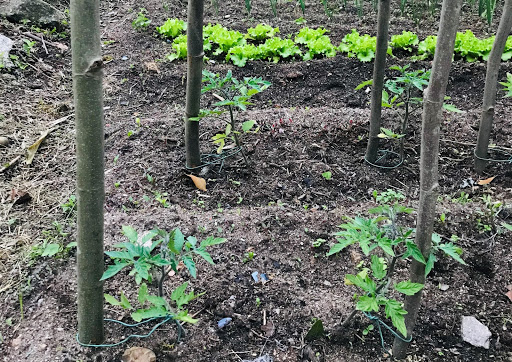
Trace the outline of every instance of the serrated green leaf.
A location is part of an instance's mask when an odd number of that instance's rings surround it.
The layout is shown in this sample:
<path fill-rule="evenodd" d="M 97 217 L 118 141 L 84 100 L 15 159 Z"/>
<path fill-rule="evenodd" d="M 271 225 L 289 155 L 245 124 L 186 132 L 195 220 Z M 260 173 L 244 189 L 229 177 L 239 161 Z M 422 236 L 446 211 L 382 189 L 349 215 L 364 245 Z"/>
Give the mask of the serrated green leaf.
<path fill-rule="evenodd" d="M 395 300 L 390 299 L 385 302 L 385 313 L 387 318 L 391 318 L 392 323 L 403 336 L 407 337 L 407 330 L 405 324 L 404 316 L 408 312 L 403 309 L 402 304 Z"/>
<path fill-rule="evenodd" d="M 166 300 L 162 297 L 161 297 L 154 295 L 148 295 L 147 297 L 147 301 L 153 305 L 156 306 L 166 306 L 167 304 Z"/>
<path fill-rule="evenodd" d="M 395 254 L 392 247 L 392 241 L 389 239 L 385 238 L 381 238 L 377 240 L 378 246 L 387 254 L 393 257 L 395 256 Z"/>
<path fill-rule="evenodd" d="M 458 262 L 464 265 L 467 265 L 464 261 L 460 256 L 462 253 L 462 249 L 456 246 L 452 243 L 447 243 L 449 244 L 442 244 L 438 245 L 438 248 L 444 252 L 446 254 L 454 259 Z"/>
<path fill-rule="evenodd" d="M 122 234 L 126 236 L 130 242 L 135 243 L 138 241 L 138 235 L 136 230 L 131 226 L 127 225 L 123 225 L 122 228 Z"/>
<path fill-rule="evenodd" d="M 379 280 L 383 279 L 386 275 L 387 274 L 386 270 L 386 266 L 384 260 L 376 255 L 372 255 L 371 258 L 371 267 L 373 274 L 374 277 Z"/>
<path fill-rule="evenodd" d="M 183 296 L 188 285 L 188 281 L 186 282 L 174 289 L 172 293 L 171 294 L 171 299 L 175 301 L 176 301 Z"/>
<path fill-rule="evenodd" d="M 138 297 L 138 301 L 141 307 L 142 307 L 147 299 L 148 295 L 148 288 L 146 283 L 142 283 L 139 288 Z"/>
<path fill-rule="evenodd" d="M 379 306 L 375 297 L 368 296 L 362 295 L 364 296 L 360 296 L 358 301 L 356 305 L 356 309 L 359 310 L 367 312 L 372 312 L 370 311 L 378 312 L 379 308 Z"/>
<path fill-rule="evenodd" d="M 508 224 L 504 222 L 503 221 L 501 225 L 510 231 L 512 231 L 512 225 Z"/>
<path fill-rule="evenodd" d="M 249 120 L 242 123 L 242 128 L 243 132 L 247 132 L 251 130 L 256 124 L 256 121 L 252 120 Z"/>
<path fill-rule="evenodd" d="M 132 307 L 129 301 L 122 291 L 121 290 L 120 303 L 121 307 L 124 309 L 131 309 Z"/>
<path fill-rule="evenodd" d="M 182 257 L 182 260 L 185 266 L 188 270 L 193 278 L 196 278 L 196 267 L 195 263 L 191 257 L 187 255 L 186 255 Z"/>
<path fill-rule="evenodd" d="M 131 264 L 131 262 L 117 262 L 117 260 L 116 259 L 116 264 L 112 265 L 109 265 L 107 269 L 102 276 L 100 280 L 105 280 L 115 275 L 125 267 Z"/>
<path fill-rule="evenodd" d="M 59 252 L 60 248 L 60 244 L 50 243 L 46 245 L 41 255 L 42 257 L 48 256 L 50 257 L 55 255 Z"/>
<path fill-rule="evenodd" d="M 168 248 L 176 254 L 179 254 L 181 251 L 185 242 L 185 237 L 179 228 L 176 228 L 175 230 L 171 232 L 170 237 L 169 243 L 168 244 Z"/>
<path fill-rule="evenodd" d="M 116 298 L 111 295 L 107 294 L 104 294 L 104 299 L 105 297 L 106 302 L 114 306 L 119 306 L 122 304 Z"/>
<path fill-rule="evenodd" d="M 142 321 L 144 319 L 154 318 L 167 316 L 168 312 L 166 308 L 162 306 L 153 306 L 153 307 L 146 309 L 139 309 L 131 314 L 132 319 L 138 322 Z"/>
<path fill-rule="evenodd" d="M 200 247 L 200 248 L 193 249 L 193 252 L 196 254 L 200 256 L 209 263 L 213 265 L 215 264 L 209 253 L 203 248 Z"/>
<path fill-rule="evenodd" d="M 453 105 L 451 104 L 443 103 L 443 108 L 448 111 L 450 112 L 461 113 L 465 113 L 465 112 L 459 109 Z"/>
<path fill-rule="evenodd" d="M 187 323 L 194 324 L 198 322 L 198 319 L 195 319 L 188 315 L 188 311 L 184 310 L 185 311 L 181 311 L 173 317 L 175 318 L 173 319 L 180 320 Z"/>
<path fill-rule="evenodd" d="M 134 259 L 132 255 L 127 251 L 106 251 L 105 254 L 114 259 L 123 259 L 132 260 Z"/>
<path fill-rule="evenodd" d="M 356 286 L 362 289 L 366 292 L 374 294 L 376 290 L 376 286 L 374 281 L 372 281 L 367 275 L 364 279 L 359 275 L 355 275 L 347 274 L 345 277 L 346 279 Z"/>
<path fill-rule="evenodd" d="M 329 251 L 326 255 L 326 256 L 330 256 L 332 255 L 340 252 L 345 248 L 350 245 L 354 244 L 357 241 L 355 240 L 351 240 L 339 238 L 337 238 L 338 242 L 337 244 L 333 245 Z"/>
<path fill-rule="evenodd" d="M 396 283 L 395 288 L 397 291 L 406 295 L 413 295 L 420 291 L 422 289 L 423 289 L 424 285 L 419 283 L 413 283 L 409 281 L 403 281 L 397 284 Z"/>
<path fill-rule="evenodd" d="M 407 249 L 402 258 L 405 259 L 411 255 L 414 259 L 423 264 L 427 264 L 420 250 L 414 242 L 408 241 L 406 243 L 406 247 Z"/>
<path fill-rule="evenodd" d="M 208 237 L 204 240 L 201 242 L 200 247 L 206 247 L 224 243 L 225 242 L 228 240 L 225 238 L 216 238 L 211 236 L 209 237 Z"/>
<path fill-rule="evenodd" d="M 430 254 L 425 267 L 425 276 L 429 276 L 428 275 L 431 271 L 432 270 L 437 259 L 434 253 L 432 251 L 431 254 Z"/>

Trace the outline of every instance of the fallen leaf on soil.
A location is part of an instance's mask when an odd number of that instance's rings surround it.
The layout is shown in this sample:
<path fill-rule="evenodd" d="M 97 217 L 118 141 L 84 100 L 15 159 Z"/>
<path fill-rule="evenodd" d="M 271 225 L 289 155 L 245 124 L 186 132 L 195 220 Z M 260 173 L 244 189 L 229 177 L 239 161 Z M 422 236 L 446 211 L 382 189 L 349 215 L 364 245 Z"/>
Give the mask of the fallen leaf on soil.
<path fill-rule="evenodd" d="M 505 294 L 509 299 L 512 303 L 512 290 L 510 290 L 506 293 Z"/>
<path fill-rule="evenodd" d="M 155 62 L 145 62 L 144 64 L 147 70 L 154 71 L 158 73 L 160 73 L 158 66 Z"/>
<path fill-rule="evenodd" d="M 268 320 L 266 325 L 262 325 L 261 328 L 267 338 L 272 337 L 275 331 L 275 328 L 273 322 L 270 320 Z"/>
<path fill-rule="evenodd" d="M 486 185 L 492 182 L 496 177 L 497 176 L 494 176 L 483 180 L 479 180 L 478 183 L 478 185 Z"/>
<path fill-rule="evenodd" d="M 140 347 L 131 347 L 124 352 L 122 358 L 122 362 L 156 362 L 156 356 L 154 352 L 148 349 Z"/>
<path fill-rule="evenodd" d="M 48 129 L 48 130 L 41 132 L 41 135 L 39 139 L 33 144 L 27 148 L 26 157 L 26 164 L 30 165 L 32 162 L 35 155 L 36 154 L 39 147 L 44 140 L 52 129 Z"/>
<path fill-rule="evenodd" d="M 309 341 L 319 338 L 325 333 L 322 321 L 318 318 L 313 324 L 308 332 L 305 337 L 306 340 Z"/>
<path fill-rule="evenodd" d="M 206 186 L 206 180 L 200 177 L 195 176 L 191 174 L 188 175 L 192 180 L 193 182 L 198 189 L 203 191 L 207 191 Z"/>
<path fill-rule="evenodd" d="M 10 198 L 12 202 L 13 200 L 13 205 L 19 205 L 27 202 L 31 200 L 31 195 L 27 192 L 16 189 L 12 189 L 11 191 Z"/>

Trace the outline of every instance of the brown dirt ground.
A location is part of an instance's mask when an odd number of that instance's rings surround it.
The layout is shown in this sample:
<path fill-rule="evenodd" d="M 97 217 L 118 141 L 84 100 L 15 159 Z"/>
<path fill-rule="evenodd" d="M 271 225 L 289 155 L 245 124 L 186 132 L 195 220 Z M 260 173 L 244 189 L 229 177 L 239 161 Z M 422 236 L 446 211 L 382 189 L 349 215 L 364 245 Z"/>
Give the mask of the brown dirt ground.
<path fill-rule="evenodd" d="M 262 130 L 244 140 L 253 167 L 246 169 L 240 159 L 227 160 L 221 169 L 212 166 L 201 174 L 208 182 L 208 192 L 197 192 L 184 170 L 183 128 L 185 63 L 158 63 L 159 73 L 149 70 L 146 63 L 163 58 L 170 46 L 149 33 L 136 33 L 130 24 L 138 7 L 145 6 L 154 24 L 161 24 L 166 17 L 186 17 L 184 0 L 129 2 L 102 1 L 102 40 L 116 41 L 103 47 L 107 61 L 104 79 L 106 164 L 105 248 L 123 240 L 120 226 L 129 224 L 140 230 L 178 227 L 191 236 L 219 235 L 228 239 L 227 244 L 212 249 L 215 266 L 199 263 L 198 278 L 190 281 L 194 289 L 207 294 L 191 305 L 191 312 L 199 312 L 197 325 L 187 327 L 187 335 L 178 342 L 173 324 L 159 329 L 152 337 L 107 349 L 82 348 L 76 343 L 75 260 L 73 249 L 57 258 L 31 258 L 32 247 L 51 237 L 65 245 L 75 237 L 74 215 L 65 215 L 60 207 L 75 191 L 74 120 L 72 114 L 70 52 L 39 44 L 28 68 L 0 73 L 0 135 L 8 135 L 11 145 L 0 149 L 2 165 L 16 157 L 46 129 L 53 128 L 30 166 L 20 162 L 0 175 L 1 217 L 0 282 L 0 354 L 4 361 L 117 361 L 128 346 L 143 346 L 154 350 L 159 361 L 238 361 L 269 353 L 276 361 L 372 361 L 389 359 L 376 332 L 363 337 L 362 330 L 370 323 L 359 315 L 346 333 L 308 343 L 303 340 L 313 318 L 320 318 L 329 332 L 352 311 L 354 289 L 344 285 L 344 274 L 353 272 L 358 256 L 352 250 L 329 259 L 324 256 L 328 246 L 315 250 L 310 243 L 321 237 L 334 244 L 333 235 L 344 216 L 363 214 L 373 205 L 371 191 L 393 189 L 406 194 L 408 206 L 418 207 L 420 120 L 415 118 L 408 129 L 405 164 L 391 171 L 368 167 L 363 160 L 369 113 L 367 92 L 353 90 L 358 83 L 371 77 L 372 66 L 341 56 L 313 61 L 275 64 L 255 61 L 242 69 L 223 64 L 208 64 L 208 68 L 219 73 L 231 68 L 237 77 L 259 75 L 273 84 L 240 119 L 256 119 Z M 441 259 L 427 283 L 418 324 L 407 361 L 508 361 L 512 359 L 511 302 L 504 294 L 511 285 L 512 259 L 510 233 L 480 232 L 477 228 L 478 210 L 485 208 L 481 198 L 485 194 L 505 205 L 493 224 L 510 221 L 512 173 L 508 164 L 493 164 L 482 178 L 471 170 L 485 75 L 485 64 L 456 62 L 451 73 L 448 94 L 464 114 L 444 114 L 441 148 L 439 214 L 446 214 L 446 222 L 437 222 L 434 230 L 444 236 L 459 235 L 467 266 Z M 241 30 L 262 21 L 279 27 L 284 34 L 296 31 L 300 10 L 291 1 L 279 4 L 279 18 L 273 18 L 267 2 L 255 1 L 250 20 L 243 10 L 243 0 L 223 4 L 217 13 L 207 5 L 204 21 L 219 22 Z M 335 45 L 352 28 L 374 34 L 375 14 L 368 9 L 363 19 L 356 18 L 354 6 L 334 13 L 333 19 L 327 19 L 320 4 L 307 4 L 307 26 L 326 26 Z M 474 315 L 492 330 L 491 349 L 474 348 L 460 339 L 460 322 L 462 315 Z M 509 148 L 512 140 L 510 100 L 498 98 L 493 143 Z M 417 27 L 411 19 L 393 18 L 390 33 L 415 29 L 421 37 L 435 33 L 436 20 L 426 16 Z M 496 29 L 496 21 L 490 29 L 466 8 L 461 27 L 482 36 Z M 106 282 L 104 291 L 116 295 L 123 289 L 129 298 L 135 296 L 132 279 L 119 277 Z M 16 54 L 22 56 L 20 32 L 28 29 L 0 20 L 0 32 L 17 40 Z M 202 122 L 202 150 L 206 153 L 214 149 L 208 141 L 221 125 L 214 122 Z M 108 342 L 118 341 L 131 332 L 107 325 Z M 275 325 L 274 334 L 267 338 L 261 328 L 263 312 Z M 251 279 L 252 271 L 266 272 L 272 281 L 257 286 Z M 107 306 L 106 317 L 129 320 L 126 314 Z M 185 274 L 167 280 L 167 291 L 188 279 Z M 12 203 L 11 194 L 29 192 L 29 202 Z M 396 128 L 396 113 L 384 112 L 385 126 Z M 168 208 L 155 201 L 153 192 L 168 193 Z M 467 183 L 491 176 L 497 176 L 488 186 L 472 186 Z M 221 331 L 216 328 L 217 321 L 229 315 L 234 321 Z M 57 220 L 68 235 L 60 235 L 51 224 Z M 510 63 L 503 63 L 500 78 L 512 70 Z M 473 202 L 453 202 L 465 192 Z M 255 252 L 253 261 L 243 261 L 248 249 Z M 413 68 L 429 68 L 430 62 L 415 62 Z M 330 170 L 334 177 L 328 182 L 320 174 Z M 401 264 L 398 274 L 406 276 L 407 265 Z M 406 64 L 408 60 L 390 59 L 391 64 Z M 403 223 L 413 227 L 415 218 L 406 218 Z M 69 45 L 69 37 L 52 41 Z M 146 180 L 147 173 L 156 178 L 152 185 Z M 137 129 L 134 118 L 141 117 L 141 127 Z M 392 342 L 391 334 L 385 333 L 386 342 Z M 439 284 L 450 286 L 442 291 Z M 56 2 L 63 9 L 66 2 Z"/>

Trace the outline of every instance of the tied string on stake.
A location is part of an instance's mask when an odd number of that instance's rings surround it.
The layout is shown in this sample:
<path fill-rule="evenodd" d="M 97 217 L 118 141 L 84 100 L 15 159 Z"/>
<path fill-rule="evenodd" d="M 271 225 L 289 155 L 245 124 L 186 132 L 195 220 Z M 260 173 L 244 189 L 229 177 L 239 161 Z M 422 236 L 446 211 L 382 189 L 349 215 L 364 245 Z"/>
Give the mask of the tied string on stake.
<path fill-rule="evenodd" d="M 77 332 L 76 338 L 77 342 L 82 346 L 87 347 L 114 347 L 122 344 L 126 342 L 132 338 L 146 338 L 150 336 L 162 325 L 172 320 L 176 323 L 178 331 L 177 341 L 179 342 L 182 334 L 183 328 L 179 322 L 175 319 L 173 315 L 166 315 L 166 316 L 151 318 L 139 323 L 133 324 L 128 324 L 117 320 L 109 319 L 103 319 L 107 322 L 112 322 L 120 324 L 124 327 L 128 327 L 130 328 L 137 327 L 141 325 L 145 324 L 151 321 L 163 318 L 163 320 L 155 325 L 148 334 L 143 335 L 133 334 L 127 337 L 121 341 L 116 343 L 110 344 L 92 344 L 82 343 L 79 339 L 79 335 Z"/>

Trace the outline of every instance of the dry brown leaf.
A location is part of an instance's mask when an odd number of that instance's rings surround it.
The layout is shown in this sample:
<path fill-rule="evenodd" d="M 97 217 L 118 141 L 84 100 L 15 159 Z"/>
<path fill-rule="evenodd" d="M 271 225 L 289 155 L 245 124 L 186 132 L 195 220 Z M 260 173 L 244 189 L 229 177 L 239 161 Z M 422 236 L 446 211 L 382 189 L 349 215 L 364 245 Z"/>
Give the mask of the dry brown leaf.
<path fill-rule="evenodd" d="M 483 180 L 479 180 L 478 183 L 478 185 L 486 185 L 492 182 L 496 177 L 497 176 L 494 176 Z"/>
<path fill-rule="evenodd" d="M 510 290 L 506 293 L 505 294 L 509 299 L 512 303 L 512 290 Z"/>
<path fill-rule="evenodd" d="M 207 191 L 206 186 L 206 180 L 200 177 L 195 176 L 191 174 L 188 175 L 192 180 L 193 182 L 198 189 L 203 191 Z"/>
<path fill-rule="evenodd" d="M 160 73 L 157 63 L 153 62 L 145 62 L 144 64 L 147 70 L 157 72 L 155 73 Z"/>
<path fill-rule="evenodd" d="M 30 165 L 32 162 L 35 155 L 36 154 L 39 147 L 44 140 L 52 129 L 48 129 L 48 130 L 41 132 L 41 135 L 39 139 L 33 144 L 27 148 L 26 155 L 26 164 Z"/>
<path fill-rule="evenodd" d="M 122 358 L 122 362 L 156 362 L 156 356 L 154 352 L 146 348 L 138 347 L 131 347 L 124 352 Z"/>
<path fill-rule="evenodd" d="M 275 331 L 275 328 L 273 323 L 272 320 L 268 320 L 266 325 L 262 325 L 261 328 L 267 338 L 268 338 L 272 337 Z"/>

